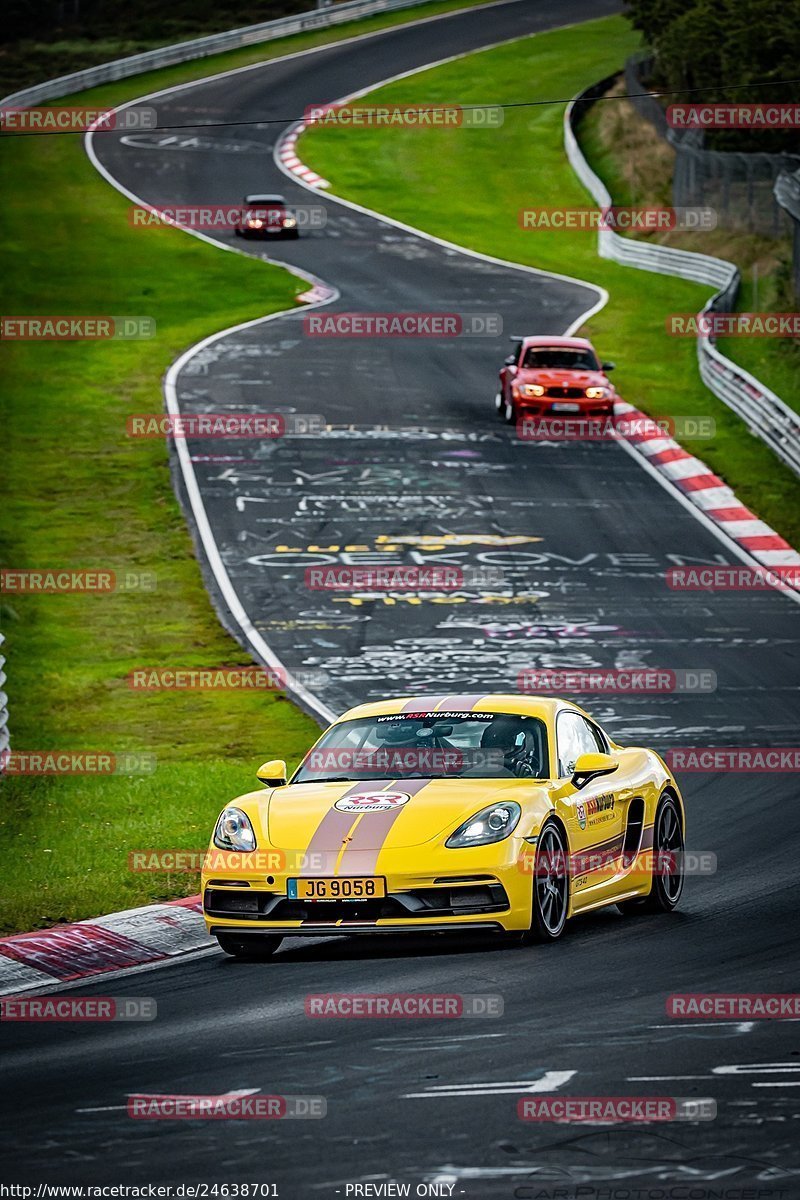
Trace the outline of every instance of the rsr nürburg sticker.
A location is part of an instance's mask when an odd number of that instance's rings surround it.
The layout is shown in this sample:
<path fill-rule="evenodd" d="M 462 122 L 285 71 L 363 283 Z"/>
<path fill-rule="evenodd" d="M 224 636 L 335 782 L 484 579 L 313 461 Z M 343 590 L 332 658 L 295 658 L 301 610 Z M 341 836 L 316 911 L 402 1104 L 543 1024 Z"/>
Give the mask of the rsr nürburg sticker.
<path fill-rule="evenodd" d="M 409 794 L 400 792 L 376 791 L 344 796 L 333 805 L 338 810 L 351 813 L 387 811 L 398 808 L 406 803 L 410 798 Z"/>

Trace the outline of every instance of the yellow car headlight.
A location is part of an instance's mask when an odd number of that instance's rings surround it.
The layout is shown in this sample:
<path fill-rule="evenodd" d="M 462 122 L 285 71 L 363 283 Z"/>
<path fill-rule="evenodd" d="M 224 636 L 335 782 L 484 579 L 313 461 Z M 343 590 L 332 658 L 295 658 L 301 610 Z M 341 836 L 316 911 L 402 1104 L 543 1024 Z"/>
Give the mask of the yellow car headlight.
<path fill-rule="evenodd" d="M 482 810 L 463 823 L 446 841 L 445 845 L 449 848 L 460 848 L 478 845 L 484 845 L 503 840 L 508 837 L 521 819 L 521 807 L 515 801 L 498 803 Z"/>
<path fill-rule="evenodd" d="M 518 390 L 520 395 L 528 397 L 542 397 L 545 393 L 545 389 L 543 386 L 536 384 L 524 384 L 519 386 Z"/>
<path fill-rule="evenodd" d="M 213 840 L 215 845 L 222 849 L 238 851 L 253 851 L 256 847 L 256 841 L 254 831 L 250 820 L 242 810 L 230 805 L 224 809 L 220 815 L 215 828 Z"/>
<path fill-rule="evenodd" d="M 610 394 L 610 389 L 603 386 L 596 387 L 590 387 L 586 389 L 586 397 L 592 399 L 596 399 L 607 398 Z"/>

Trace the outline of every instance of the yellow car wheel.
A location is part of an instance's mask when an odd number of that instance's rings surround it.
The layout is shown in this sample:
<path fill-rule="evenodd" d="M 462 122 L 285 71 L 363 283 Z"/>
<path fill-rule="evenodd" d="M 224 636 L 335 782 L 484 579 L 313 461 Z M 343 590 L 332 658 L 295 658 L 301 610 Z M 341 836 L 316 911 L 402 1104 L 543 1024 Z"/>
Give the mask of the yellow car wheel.
<path fill-rule="evenodd" d="M 530 932 L 531 939 L 538 942 L 551 942 L 560 938 L 565 929 L 569 902 L 569 876 L 567 868 L 568 853 L 566 839 L 561 827 L 555 820 L 547 820 L 542 827 L 538 839 L 533 879 L 532 916 Z"/>
<path fill-rule="evenodd" d="M 645 897 L 620 903 L 617 908 L 625 914 L 640 912 L 671 912 L 676 906 L 682 893 L 684 879 L 681 860 L 684 849 L 684 842 L 681 815 L 676 799 L 666 791 L 659 802 L 654 823 L 654 834 L 653 845 L 655 862 L 650 893 Z M 680 870 L 670 870 L 674 857 L 679 866 Z"/>

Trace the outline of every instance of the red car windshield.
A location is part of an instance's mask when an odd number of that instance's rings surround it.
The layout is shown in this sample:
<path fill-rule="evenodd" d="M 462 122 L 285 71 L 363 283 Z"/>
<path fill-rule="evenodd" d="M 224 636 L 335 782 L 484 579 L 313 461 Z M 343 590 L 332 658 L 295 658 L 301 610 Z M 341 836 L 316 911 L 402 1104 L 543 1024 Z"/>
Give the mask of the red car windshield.
<path fill-rule="evenodd" d="M 522 368 L 534 369 L 581 370 L 597 371 L 601 368 L 598 361 L 592 350 L 580 348 L 548 347 L 528 347 L 525 353 Z"/>
<path fill-rule="evenodd" d="M 245 216 L 262 219 L 279 219 L 286 215 L 286 209 L 280 205 L 271 203 L 267 204 L 252 205 L 245 209 Z"/>

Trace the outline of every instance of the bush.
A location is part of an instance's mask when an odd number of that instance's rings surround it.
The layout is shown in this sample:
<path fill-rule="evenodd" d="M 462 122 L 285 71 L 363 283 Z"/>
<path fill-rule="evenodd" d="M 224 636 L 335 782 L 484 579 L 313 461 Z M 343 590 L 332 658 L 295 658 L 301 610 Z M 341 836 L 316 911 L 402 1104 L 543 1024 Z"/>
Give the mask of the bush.
<path fill-rule="evenodd" d="M 670 100 L 691 100 L 755 102 L 796 101 L 799 94 L 797 84 L 780 84 L 776 81 L 795 78 L 800 57 L 800 0 L 700 0 L 627 0 L 627 14 L 634 27 L 641 31 L 655 58 L 651 85 L 679 93 Z M 800 131 L 794 130 L 764 132 L 720 131 L 707 141 L 715 149 L 794 153 L 800 152 Z M 689 94 L 695 89 L 703 89 L 701 96 Z"/>

